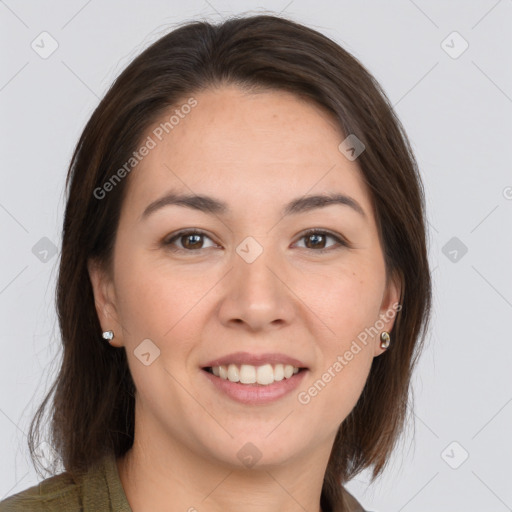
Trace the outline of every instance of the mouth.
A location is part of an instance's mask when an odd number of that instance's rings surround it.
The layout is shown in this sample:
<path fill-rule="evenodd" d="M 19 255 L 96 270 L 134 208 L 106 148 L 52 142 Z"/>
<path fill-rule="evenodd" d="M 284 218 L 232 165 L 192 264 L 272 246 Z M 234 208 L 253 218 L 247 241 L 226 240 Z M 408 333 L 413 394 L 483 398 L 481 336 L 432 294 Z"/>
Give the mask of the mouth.
<path fill-rule="evenodd" d="M 269 363 L 257 366 L 246 364 L 237 364 L 231 363 L 231 364 L 208 366 L 202 368 L 202 370 L 220 379 L 234 383 L 256 386 L 268 386 L 277 382 L 286 381 L 298 374 L 306 371 L 307 367 L 300 367 L 289 364 L 271 364 Z"/>
<path fill-rule="evenodd" d="M 283 353 L 234 352 L 202 363 L 199 367 L 206 380 L 212 385 L 211 389 L 237 402 L 247 405 L 264 405 L 280 400 L 289 395 L 302 383 L 310 368 L 300 360 Z"/>
<path fill-rule="evenodd" d="M 290 396 L 303 381 L 310 368 L 280 363 L 267 363 L 256 365 L 239 363 L 218 364 L 225 361 L 216 360 L 208 366 L 201 367 L 201 373 L 210 384 L 212 390 L 236 402 L 246 405 L 255 406 L 269 404 L 281 400 L 286 396 Z"/>

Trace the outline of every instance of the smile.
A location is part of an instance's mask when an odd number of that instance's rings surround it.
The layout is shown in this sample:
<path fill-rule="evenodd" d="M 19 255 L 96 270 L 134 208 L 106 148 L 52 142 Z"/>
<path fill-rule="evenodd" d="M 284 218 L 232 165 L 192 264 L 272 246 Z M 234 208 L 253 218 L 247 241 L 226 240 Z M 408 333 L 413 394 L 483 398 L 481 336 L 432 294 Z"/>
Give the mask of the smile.
<path fill-rule="evenodd" d="M 225 365 L 202 368 L 200 373 L 209 381 L 213 391 L 236 402 L 248 405 L 261 405 L 277 401 L 288 395 L 297 388 L 309 370 L 305 368 L 300 368 L 289 365 L 273 365 L 268 364 L 257 367 L 248 365 Z M 238 376 L 238 381 L 231 381 L 229 375 L 235 380 Z M 243 380 L 251 382 L 244 383 L 240 381 L 240 376 Z M 218 371 L 219 375 L 215 375 L 214 371 Z M 282 375 L 282 379 L 278 380 Z"/>
<path fill-rule="evenodd" d="M 293 375 L 298 373 L 301 369 L 288 364 L 267 364 L 260 366 L 255 366 L 247 364 L 238 365 L 234 364 L 206 367 L 205 370 L 220 378 L 234 383 L 249 384 L 270 385 L 276 382 L 282 381 L 284 379 L 290 379 Z"/>

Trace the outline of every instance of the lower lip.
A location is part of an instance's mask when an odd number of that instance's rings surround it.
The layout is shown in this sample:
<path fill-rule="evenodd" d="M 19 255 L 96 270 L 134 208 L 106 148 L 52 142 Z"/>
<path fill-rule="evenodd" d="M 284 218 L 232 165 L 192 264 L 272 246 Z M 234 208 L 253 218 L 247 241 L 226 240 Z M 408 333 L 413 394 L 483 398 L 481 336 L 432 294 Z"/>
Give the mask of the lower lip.
<path fill-rule="evenodd" d="M 295 374 L 291 377 L 268 385 L 246 384 L 235 383 L 221 378 L 214 375 L 205 370 L 201 369 L 201 371 L 216 388 L 232 399 L 240 403 L 253 405 L 270 403 L 276 401 L 296 389 L 306 374 L 307 370 L 302 370 Z"/>

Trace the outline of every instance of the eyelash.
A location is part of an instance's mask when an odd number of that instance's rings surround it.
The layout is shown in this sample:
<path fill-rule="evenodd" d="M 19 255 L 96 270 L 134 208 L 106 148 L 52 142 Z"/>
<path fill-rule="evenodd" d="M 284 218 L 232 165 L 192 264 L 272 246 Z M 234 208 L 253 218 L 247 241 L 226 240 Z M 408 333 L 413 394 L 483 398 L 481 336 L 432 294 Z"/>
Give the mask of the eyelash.
<path fill-rule="evenodd" d="M 338 247 L 332 247 L 321 249 L 308 249 L 314 252 L 322 254 L 334 250 L 351 247 L 344 238 L 329 231 L 318 229 L 311 229 L 304 233 L 299 237 L 299 241 L 313 235 L 326 235 L 330 238 L 334 239 L 339 245 Z M 191 250 L 178 247 L 173 247 L 172 245 L 174 241 L 189 235 L 201 235 L 211 239 L 206 232 L 196 229 L 190 229 L 184 230 L 178 232 L 163 242 L 165 246 L 174 252 L 200 252 L 202 249 Z"/>

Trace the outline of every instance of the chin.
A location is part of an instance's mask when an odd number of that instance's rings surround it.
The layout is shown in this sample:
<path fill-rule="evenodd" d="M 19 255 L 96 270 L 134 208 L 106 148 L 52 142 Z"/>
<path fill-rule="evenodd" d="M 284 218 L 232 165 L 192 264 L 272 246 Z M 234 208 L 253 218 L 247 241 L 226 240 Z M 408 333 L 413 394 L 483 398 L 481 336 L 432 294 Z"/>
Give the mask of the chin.
<path fill-rule="evenodd" d="M 219 463 L 228 466 L 232 469 L 269 469 L 286 464 L 297 455 L 300 450 L 304 448 L 304 444 L 297 441 L 297 444 L 291 443 L 292 439 L 279 436 L 274 432 L 269 435 L 266 428 L 265 433 L 260 436 L 251 431 L 246 433 L 242 433 L 231 430 L 231 434 L 236 437 L 224 442 L 215 442 L 215 439 L 209 438 L 205 441 L 205 446 L 202 455 L 206 452 L 213 463 Z"/>

